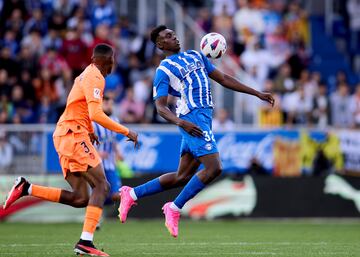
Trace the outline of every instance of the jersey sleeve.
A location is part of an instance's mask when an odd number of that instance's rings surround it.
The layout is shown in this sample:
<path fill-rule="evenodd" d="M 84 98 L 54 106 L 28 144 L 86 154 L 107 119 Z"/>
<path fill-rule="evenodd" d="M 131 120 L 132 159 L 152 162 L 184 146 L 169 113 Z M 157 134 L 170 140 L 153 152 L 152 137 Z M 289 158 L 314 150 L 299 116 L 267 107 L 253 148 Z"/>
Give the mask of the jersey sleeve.
<path fill-rule="evenodd" d="M 102 104 L 103 95 L 105 84 L 105 80 L 96 74 L 88 73 L 89 74 L 84 74 L 80 79 L 83 85 L 83 88 L 87 104 L 94 102 L 101 104 Z"/>
<path fill-rule="evenodd" d="M 169 87 L 170 81 L 169 77 L 163 70 L 159 69 L 157 69 L 154 80 L 153 85 L 153 99 L 155 100 L 161 97 L 166 96 L 168 95 L 169 91 Z"/>
<path fill-rule="evenodd" d="M 215 67 L 204 54 L 200 53 L 203 60 L 204 65 L 206 70 L 207 70 L 208 74 L 209 74 L 215 70 Z"/>

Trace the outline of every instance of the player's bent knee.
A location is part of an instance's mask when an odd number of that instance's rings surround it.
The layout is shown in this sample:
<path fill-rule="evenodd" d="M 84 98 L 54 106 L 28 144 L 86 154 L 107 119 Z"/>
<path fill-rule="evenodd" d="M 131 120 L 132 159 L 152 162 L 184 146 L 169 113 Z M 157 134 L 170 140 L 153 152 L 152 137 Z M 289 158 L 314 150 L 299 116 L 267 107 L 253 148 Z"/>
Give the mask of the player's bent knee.
<path fill-rule="evenodd" d="M 78 208 L 83 208 L 87 206 L 89 201 L 89 197 L 87 196 L 80 195 L 76 195 L 73 200 L 72 205 L 73 207 Z"/>
<path fill-rule="evenodd" d="M 79 208 L 83 208 L 87 206 L 88 204 L 89 199 L 82 198 L 78 199 L 77 199 L 74 204 L 76 205 L 73 207 Z"/>
<path fill-rule="evenodd" d="M 180 185 L 184 185 L 185 184 L 190 180 L 192 176 L 184 175 L 180 175 L 176 177 L 177 181 L 176 180 L 176 184 Z"/>

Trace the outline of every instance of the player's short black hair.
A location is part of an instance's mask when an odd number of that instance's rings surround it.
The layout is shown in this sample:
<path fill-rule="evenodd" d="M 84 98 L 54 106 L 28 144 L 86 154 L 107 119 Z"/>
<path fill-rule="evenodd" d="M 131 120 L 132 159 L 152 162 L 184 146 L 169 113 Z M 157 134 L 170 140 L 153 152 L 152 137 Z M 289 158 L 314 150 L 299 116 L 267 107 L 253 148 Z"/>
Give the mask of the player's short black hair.
<path fill-rule="evenodd" d="M 113 49 L 110 45 L 102 43 L 96 45 L 93 50 L 93 56 L 108 56 L 113 54 Z"/>
<path fill-rule="evenodd" d="M 160 32 L 168 28 L 166 27 L 168 26 L 162 25 L 160 25 L 156 27 L 151 31 L 150 36 L 151 41 L 155 44 L 156 44 L 157 37 L 158 37 Z"/>

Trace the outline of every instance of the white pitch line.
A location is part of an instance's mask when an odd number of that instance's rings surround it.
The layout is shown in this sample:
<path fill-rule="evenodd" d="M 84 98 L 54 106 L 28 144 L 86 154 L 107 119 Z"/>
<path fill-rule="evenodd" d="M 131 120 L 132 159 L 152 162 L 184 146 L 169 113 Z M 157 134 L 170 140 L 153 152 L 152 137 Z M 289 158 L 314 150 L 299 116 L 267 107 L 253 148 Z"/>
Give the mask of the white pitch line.
<path fill-rule="evenodd" d="M 324 242 L 243 242 L 190 242 L 168 243 L 145 243 L 137 242 L 131 243 L 133 242 L 126 243 L 122 242 L 123 245 L 146 246 L 206 246 L 210 245 L 231 246 L 247 246 L 268 245 L 276 245 L 280 246 L 289 245 L 321 246 L 338 244 L 345 245 L 351 245 L 351 243 L 342 243 L 330 242 L 332 243 Z M 54 246 L 66 246 L 73 245 L 70 243 L 28 243 L 30 244 L 22 243 L 13 243 L 11 244 L 0 244 L 0 247 L 31 247 Z"/>
<path fill-rule="evenodd" d="M 45 244 L 38 243 L 34 244 L 34 243 L 29 244 L 15 243 L 13 244 L 0 244 L 0 247 L 35 247 L 52 246 L 65 246 L 72 245 L 74 244 L 66 243 L 43 243 Z"/>
<path fill-rule="evenodd" d="M 328 245 L 329 243 L 327 242 L 180 242 L 178 243 L 122 243 L 130 245 L 147 246 L 198 246 L 219 245 L 226 246 L 230 246 L 234 245 L 235 246 L 240 245 L 248 246 L 255 245 L 278 245 L 282 246 L 287 245 L 315 245 L 313 246 L 320 245 Z M 332 244 L 337 244 L 335 243 L 330 243 Z"/>
<path fill-rule="evenodd" d="M 268 256 L 270 255 L 272 256 L 279 255 L 279 253 L 269 252 L 248 251 L 247 251 L 245 252 L 234 252 L 220 253 L 216 253 L 216 255 L 222 255 L 226 256 L 233 255 L 239 256 L 240 255 L 264 255 Z M 167 253 L 155 252 L 144 252 L 141 254 L 145 255 L 158 256 L 187 256 L 190 254 L 188 253 L 176 253 L 172 252 L 171 254 Z M 189 255 L 194 256 L 207 256 L 210 254 L 208 253 L 192 253 Z"/>

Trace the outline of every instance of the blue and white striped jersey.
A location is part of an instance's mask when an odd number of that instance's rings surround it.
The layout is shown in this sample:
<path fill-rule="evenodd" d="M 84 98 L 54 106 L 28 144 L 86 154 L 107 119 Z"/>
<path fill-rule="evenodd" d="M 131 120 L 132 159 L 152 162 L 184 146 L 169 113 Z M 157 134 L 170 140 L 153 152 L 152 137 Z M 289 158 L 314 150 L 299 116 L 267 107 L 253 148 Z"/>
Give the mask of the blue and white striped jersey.
<path fill-rule="evenodd" d="M 107 158 L 102 158 L 103 164 L 105 170 L 115 170 L 116 168 L 115 164 L 116 158 L 115 153 L 116 155 L 115 148 L 114 150 L 116 139 L 117 133 L 105 128 L 98 124 L 94 122 L 93 123 L 94 131 L 95 133 L 98 137 L 100 142 L 100 146 L 96 146 L 98 151 L 107 153 Z M 110 118 L 116 122 L 120 122 L 119 121 L 116 117 L 111 116 Z"/>
<path fill-rule="evenodd" d="M 190 51 L 182 52 L 169 56 L 161 62 L 156 71 L 153 86 L 153 97 L 155 101 L 158 98 L 170 94 L 181 98 L 180 99 L 177 104 L 177 114 L 185 115 L 194 109 L 199 108 L 204 108 L 213 107 L 209 77 L 208 76 L 215 68 L 213 64 L 201 53 L 194 50 L 188 50 Z"/>

